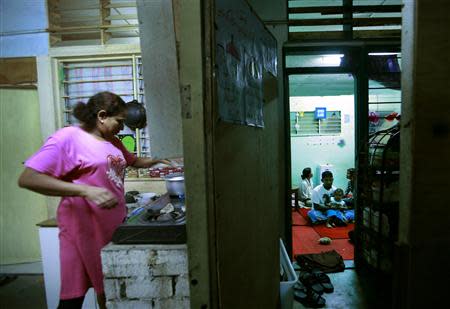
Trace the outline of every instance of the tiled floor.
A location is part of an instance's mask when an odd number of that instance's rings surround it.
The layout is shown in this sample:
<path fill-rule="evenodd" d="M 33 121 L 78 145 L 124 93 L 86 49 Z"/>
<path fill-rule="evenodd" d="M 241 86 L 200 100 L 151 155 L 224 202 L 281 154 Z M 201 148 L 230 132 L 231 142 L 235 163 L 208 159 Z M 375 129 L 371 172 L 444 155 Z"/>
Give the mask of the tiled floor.
<path fill-rule="evenodd" d="M 37 309 L 46 308 L 44 284 L 42 275 L 21 275 L 11 282 L 0 287 L 0 309 L 23 309 L 30 308 Z M 341 273 L 329 274 L 335 289 L 334 293 L 328 294 L 324 294 L 326 301 L 326 308 L 343 309 L 369 309 L 368 300 L 363 297 L 360 280 L 353 269 L 348 269 Z M 294 301 L 293 309 L 300 309 L 307 308 L 298 302 Z"/>
<path fill-rule="evenodd" d="M 334 292 L 329 294 L 322 294 L 326 301 L 326 306 L 323 308 L 344 309 L 367 309 L 390 308 L 389 300 L 381 294 L 384 292 L 374 287 L 374 278 L 369 277 L 370 275 L 365 273 L 357 272 L 354 267 L 354 262 L 351 260 L 344 261 L 346 268 L 344 272 L 334 273 L 328 274 L 334 287 Z M 294 300 L 293 309 L 300 309 L 307 308 L 300 303 Z"/>
<path fill-rule="evenodd" d="M 35 309 L 46 308 L 45 290 L 42 267 L 42 262 L 36 261 L 38 262 L 7 265 L 0 265 L 0 309 L 20 309 L 31 308 Z"/>
<path fill-rule="evenodd" d="M 38 261 L 37 262 L 25 263 L 18 264 L 4 265 L 0 265 L 0 274 L 25 274 L 32 275 L 30 274 L 36 275 L 43 274 L 43 271 L 42 262 Z"/>
<path fill-rule="evenodd" d="M 0 285 L 0 309 L 26 309 L 30 308 L 35 309 L 42 309 L 46 308 L 46 304 L 44 282 L 42 275 L 22 275 L 16 276 L 12 275 L 8 275 L 9 279 L 2 276 L 3 280 L 8 280 L 4 284 Z"/>
<path fill-rule="evenodd" d="M 354 269 L 353 261 L 345 261 L 346 269 L 344 272 L 329 274 L 330 278 L 335 289 L 333 293 L 323 295 L 326 300 L 326 304 L 325 308 L 342 309 L 355 309 L 388 308 L 380 304 L 375 304 L 376 299 L 366 292 L 372 290 L 367 287 L 367 278 L 356 273 Z M 8 274 L 11 280 L 0 285 L 0 309 L 23 309 L 28 308 L 37 309 L 46 308 L 45 291 L 43 277 L 42 275 L 20 275 L 14 278 L 14 275 Z M 307 308 L 294 300 L 293 309 L 302 309 Z"/>
<path fill-rule="evenodd" d="M 325 308 L 344 309 L 364 309 L 369 308 L 367 300 L 363 296 L 361 288 L 360 280 L 353 269 L 348 269 L 343 272 L 331 274 L 329 276 L 334 287 L 334 293 L 326 294 L 321 295 L 326 299 L 326 304 Z M 306 308 L 301 303 L 294 301 L 293 309 L 299 309 Z"/>

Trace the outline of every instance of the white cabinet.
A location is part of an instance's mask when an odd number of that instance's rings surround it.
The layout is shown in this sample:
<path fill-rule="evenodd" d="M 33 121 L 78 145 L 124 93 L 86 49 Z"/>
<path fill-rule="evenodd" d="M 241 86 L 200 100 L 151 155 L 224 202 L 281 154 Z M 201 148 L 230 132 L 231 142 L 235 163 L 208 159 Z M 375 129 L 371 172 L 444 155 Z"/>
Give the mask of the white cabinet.
<path fill-rule="evenodd" d="M 59 231 L 57 226 L 45 226 L 38 224 L 40 226 L 39 233 L 41 252 L 43 267 L 47 307 L 49 309 L 56 309 L 59 303 L 60 281 L 60 271 L 59 248 L 59 244 L 58 235 Z M 91 309 L 98 308 L 96 300 L 96 296 L 93 289 L 91 287 L 85 297 L 82 309 Z"/>

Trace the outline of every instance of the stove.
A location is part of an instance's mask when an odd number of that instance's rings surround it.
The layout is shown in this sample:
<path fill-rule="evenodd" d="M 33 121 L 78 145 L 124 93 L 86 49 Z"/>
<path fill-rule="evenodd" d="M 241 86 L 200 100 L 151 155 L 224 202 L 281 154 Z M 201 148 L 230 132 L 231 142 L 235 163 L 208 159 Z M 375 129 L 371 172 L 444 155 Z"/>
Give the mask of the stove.
<path fill-rule="evenodd" d="M 186 222 L 185 205 L 184 200 L 177 197 L 172 197 L 166 194 L 144 207 L 139 209 L 126 219 L 126 221 L 117 228 L 113 235 L 112 240 L 116 244 L 179 244 L 186 243 Z"/>

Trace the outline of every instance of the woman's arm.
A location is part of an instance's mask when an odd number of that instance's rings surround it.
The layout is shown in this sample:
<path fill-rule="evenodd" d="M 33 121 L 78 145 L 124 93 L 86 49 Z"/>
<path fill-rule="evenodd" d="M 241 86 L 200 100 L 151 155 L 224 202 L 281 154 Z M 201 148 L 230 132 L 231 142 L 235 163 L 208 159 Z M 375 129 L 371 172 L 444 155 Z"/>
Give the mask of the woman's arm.
<path fill-rule="evenodd" d="M 30 168 L 26 168 L 19 177 L 18 184 L 19 186 L 41 194 L 52 196 L 78 196 L 83 197 L 93 202 L 102 208 L 112 208 L 116 206 L 118 202 L 116 197 L 109 190 L 99 187 L 75 184 L 60 180 L 51 176 L 38 172 Z"/>
<path fill-rule="evenodd" d="M 171 165 L 170 161 L 163 159 L 154 159 L 146 157 L 138 157 L 135 161 L 132 166 L 136 168 L 147 168 L 152 166 L 158 163 L 166 164 L 170 166 Z"/>

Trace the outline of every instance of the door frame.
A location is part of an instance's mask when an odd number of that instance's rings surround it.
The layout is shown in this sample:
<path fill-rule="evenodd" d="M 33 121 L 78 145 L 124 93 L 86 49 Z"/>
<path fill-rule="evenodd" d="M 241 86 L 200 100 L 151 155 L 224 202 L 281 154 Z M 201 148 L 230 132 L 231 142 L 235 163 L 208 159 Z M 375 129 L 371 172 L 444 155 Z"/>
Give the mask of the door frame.
<path fill-rule="evenodd" d="M 351 41 L 288 43 L 284 45 L 283 50 L 284 83 L 285 95 L 285 111 L 286 133 L 285 137 L 286 151 L 286 161 L 289 168 L 286 177 L 287 191 L 292 187 L 291 177 L 291 157 L 289 101 L 290 96 L 289 85 L 289 76 L 301 74 L 352 74 L 354 79 L 355 137 L 355 167 L 359 170 L 365 170 L 367 167 L 367 144 L 369 135 L 368 122 L 369 100 L 369 81 L 367 71 L 369 53 L 382 52 L 399 52 L 401 49 L 401 42 L 397 40 L 385 40 L 381 41 Z M 341 67 L 312 67 L 286 68 L 286 56 L 291 55 L 313 55 L 316 54 L 342 54 L 350 56 L 351 61 L 346 63 Z M 361 246 L 359 242 L 355 240 L 354 255 L 356 269 L 363 268 Z M 286 225 L 286 237 L 291 240 L 292 238 L 292 229 L 291 212 L 285 215 Z M 362 211 L 355 210 L 355 234 L 358 235 L 359 231 L 359 227 L 362 222 Z M 361 192 L 357 185 L 362 183 L 361 174 L 360 172 L 355 181 L 355 205 L 358 205 L 358 197 Z M 289 253 L 292 254 L 292 241 L 288 249 Z M 290 192 L 286 192 L 286 196 L 290 196 Z"/>

